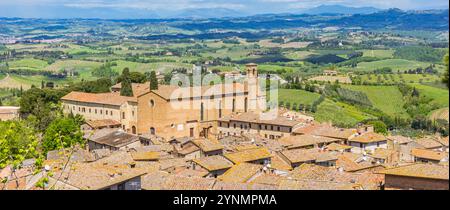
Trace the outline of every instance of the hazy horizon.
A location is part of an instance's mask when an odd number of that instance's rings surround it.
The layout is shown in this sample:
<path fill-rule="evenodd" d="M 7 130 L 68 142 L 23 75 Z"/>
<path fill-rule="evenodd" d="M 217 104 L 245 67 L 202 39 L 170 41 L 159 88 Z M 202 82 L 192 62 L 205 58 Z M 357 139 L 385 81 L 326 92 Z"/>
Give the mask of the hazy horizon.
<path fill-rule="evenodd" d="M 399 0 L 394 2 L 387 0 L 378 1 L 360 0 L 248 0 L 244 1 L 240 0 L 137 0 L 40 0 L 17 0 L 13 2 L 4 0 L 0 0 L 0 17 L 39 18 L 90 18 L 113 19 L 173 18 L 186 17 L 223 17 L 228 16 L 233 17 L 272 13 L 303 13 L 309 9 L 324 5 L 342 6 L 372 9 L 376 8 L 381 9 L 398 8 L 404 10 L 448 9 L 448 1 L 444 0 L 434 0 L 430 1 L 418 0 Z"/>

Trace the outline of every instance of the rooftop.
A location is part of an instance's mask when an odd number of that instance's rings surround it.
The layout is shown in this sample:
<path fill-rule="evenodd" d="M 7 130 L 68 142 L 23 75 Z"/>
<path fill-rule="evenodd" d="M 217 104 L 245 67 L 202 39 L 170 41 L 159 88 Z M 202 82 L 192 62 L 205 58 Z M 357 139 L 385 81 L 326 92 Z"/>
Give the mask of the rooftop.
<path fill-rule="evenodd" d="M 224 147 L 220 142 L 207 139 L 201 138 L 203 139 L 197 139 L 192 141 L 195 145 L 199 147 L 202 151 L 207 152 L 215 151 L 224 149 Z"/>
<path fill-rule="evenodd" d="M 401 176 L 421 178 L 432 179 L 433 179 L 449 180 L 449 166 L 434 164 L 416 163 L 418 164 L 414 164 L 403 166 L 387 169 L 381 172 L 382 174 L 389 175 Z"/>
<path fill-rule="evenodd" d="M 350 139 L 349 141 L 353 142 L 366 143 L 373 143 L 378 142 L 385 141 L 388 139 L 383 135 L 372 132 L 367 132 L 355 137 Z"/>
<path fill-rule="evenodd" d="M 107 145 L 113 147 L 119 148 L 128 145 L 137 141 L 139 141 L 139 137 L 135 135 L 130 134 L 120 131 L 116 131 L 102 137 L 95 139 L 90 140 L 93 141 L 99 144 Z"/>
<path fill-rule="evenodd" d="M 431 160 L 440 161 L 447 157 L 447 158 L 449 157 L 449 153 L 443 152 L 433 151 L 431 150 L 414 148 L 411 151 L 411 155 L 416 157 Z"/>
<path fill-rule="evenodd" d="M 136 102 L 136 98 L 132 97 L 122 96 L 118 93 L 110 92 L 112 93 L 90 93 L 78 92 L 74 91 L 61 98 L 61 100 L 70 101 L 84 102 L 88 103 L 99 104 L 104 104 L 116 106 L 119 106 L 129 101 L 134 102 Z"/>
<path fill-rule="evenodd" d="M 301 122 L 293 120 L 287 119 L 289 118 L 279 116 L 274 119 L 267 120 L 262 117 L 258 114 L 251 112 L 244 112 L 246 113 L 242 113 L 232 114 L 232 115 L 221 118 L 220 121 L 228 122 L 233 121 L 244 122 L 251 123 L 255 123 L 271 125 L 278 125 L 282 126 L 293 127 L 301 123 Z"/>
<path fill-rule="evenodd" d="M 192 161 L 209 171 L 214 171 L 226 169 L 230 168 L 234 165 L 232 163 L 222 156 L 218 155 L 214 155 L 216 156 L 210 156 L 197 159 L 195 159 Z"/>
<path fill-rule="evenodd" d="M 262 166 L 260 165 L 248 163 L 238 163 L 240 164 L 235 165 L 228 170 L 222 175 L 218 177 L 219 180 L 227 182 L 239 182 L 243 183 L 247 181 L 259 172 L 262 168 Z"/>
<path fill-rule="evenodd" d="M 255 149 L 251 149 L 225 154 L 224 156 L 231 161 L 236 164 L 238 163 L 249 162 L 264 159 L 270 158 L 272 156 L 270 152 L 265 148 L 257 148 Z"/>

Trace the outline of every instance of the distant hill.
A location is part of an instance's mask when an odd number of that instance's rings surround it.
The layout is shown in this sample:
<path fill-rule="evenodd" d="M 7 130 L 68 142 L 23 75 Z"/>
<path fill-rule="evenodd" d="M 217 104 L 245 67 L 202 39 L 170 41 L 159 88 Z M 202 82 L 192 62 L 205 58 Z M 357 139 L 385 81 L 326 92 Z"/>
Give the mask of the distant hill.
<path fill-rule="evenodd" d="M 349 15 L 358 14 L 369 14 L 381 11 L 380 9 L 373 7 L 351 7 L 340 5 L 320 5 L 320 6 L 305 10 L 300 13 L 317 15 L 320 14 L 351 14 Z"/>
<path fill-rule="evenodd" d="M 175 14 L 170 17 L 175 18 L 214 18 L 233 17 L 241 17 L 246 15 L 236 10 L 235 10 L 223 8 L 214 8 L 212 9 L 190 9 L 184 10 Z"/>

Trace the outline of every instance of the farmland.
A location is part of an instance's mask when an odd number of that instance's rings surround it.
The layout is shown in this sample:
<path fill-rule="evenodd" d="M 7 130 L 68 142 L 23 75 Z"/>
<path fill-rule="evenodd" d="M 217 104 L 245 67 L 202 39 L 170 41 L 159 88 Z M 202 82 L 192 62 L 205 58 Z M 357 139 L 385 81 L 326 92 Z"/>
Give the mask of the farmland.
<path fill-rule="evenodd" d="M 370 62 L 363 62 L 358 64 L 357 67 L 352 69 L 353 71 L 358 72 L 368 72 L 385 67 L 391 68 L 394 72 L 401 71 L 418 68 L 424 68 L 430 65 L 430 64 L 425 62 L 413 61 L 401 59 L 387 59 L 383 60 Z"/>
<path fill-rule="evenodd" d="M 403 96 L 396 86 L 356 86 L 350 85 L 344 87 L 353 90 L 360 91 L 366 94 L 372 103 L 374 107 L 391 116 L 396 116 L 407 117 L 406 110 L 403 108 L 404 104 Z"/>
<path fill-rule="evenodd" d="M 295 102 L 295 104 L 299 104 L 310 105 L 320 97 L 320 95 L 316 93 L 312 93 L 307 91 L 301 90 L 281 89 L 279 89 L 279 101 L 284 103 L 285 104 L 289 102 L 292 106 Z"/>

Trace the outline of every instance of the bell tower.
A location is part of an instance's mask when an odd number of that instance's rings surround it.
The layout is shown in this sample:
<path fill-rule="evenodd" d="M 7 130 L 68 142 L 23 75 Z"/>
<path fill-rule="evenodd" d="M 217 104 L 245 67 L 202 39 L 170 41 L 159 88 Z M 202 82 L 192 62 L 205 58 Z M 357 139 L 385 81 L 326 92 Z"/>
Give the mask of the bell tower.
<path fill-rule="evenodd" d="M 246 64 L 247 80 L 246 82 L 248 93 L 249 110 L 254 112 L 259 113 L 265 110 L 266 105 L 266 101 L 265 91 L 262 91 L 259 82 L 258 65 L 254 63 L 248 63 L 250 64 Z"/>
<path fill-rule="evenodd" d="M 252 77 L 253 78 L 257 78 L 258 76 L 257 64 L 253 63 L 248 63 L 250 64 L 246 64 L 247 76 L 248 78 Z"/>

